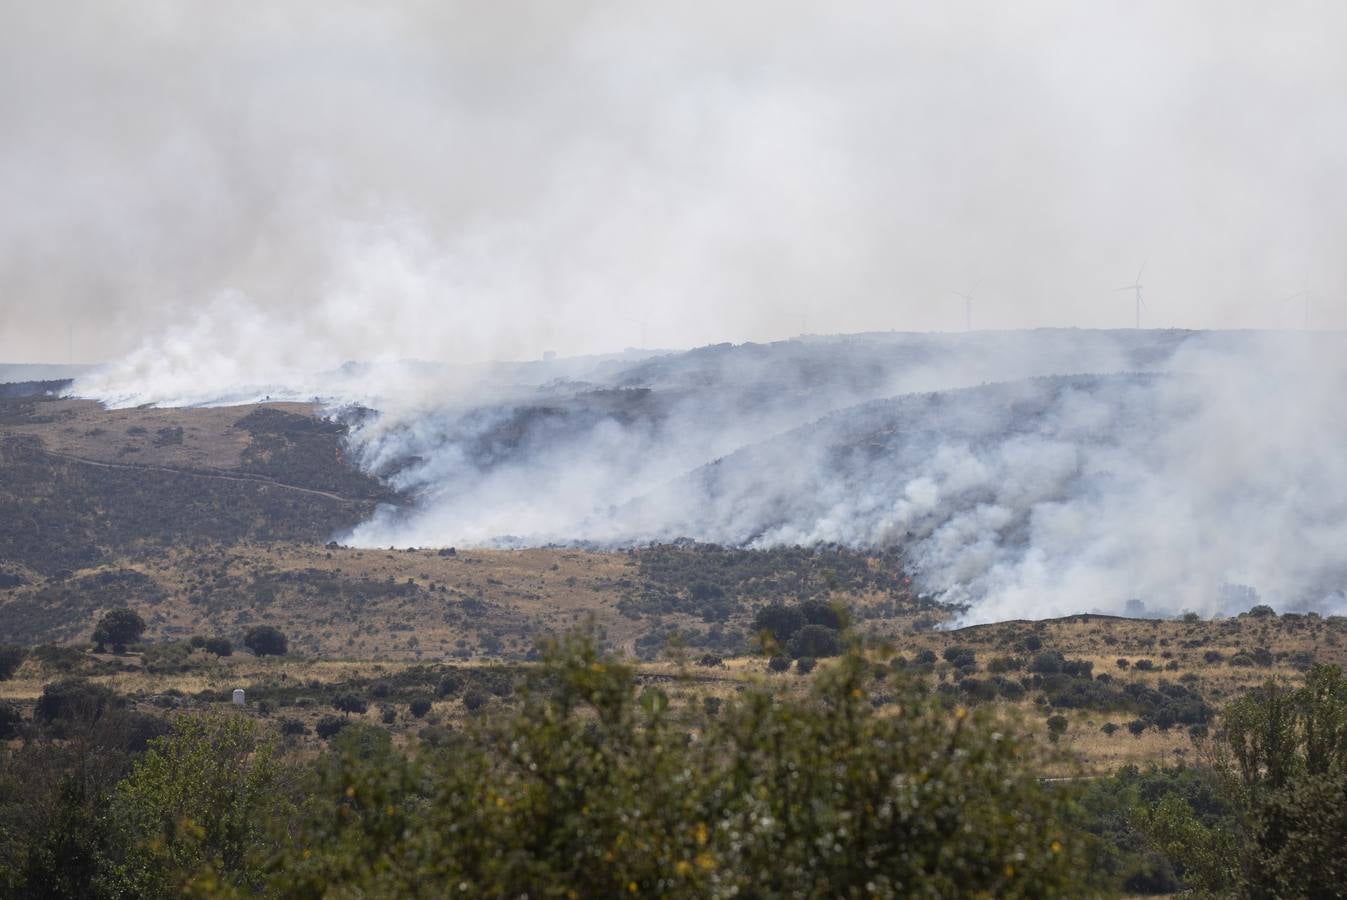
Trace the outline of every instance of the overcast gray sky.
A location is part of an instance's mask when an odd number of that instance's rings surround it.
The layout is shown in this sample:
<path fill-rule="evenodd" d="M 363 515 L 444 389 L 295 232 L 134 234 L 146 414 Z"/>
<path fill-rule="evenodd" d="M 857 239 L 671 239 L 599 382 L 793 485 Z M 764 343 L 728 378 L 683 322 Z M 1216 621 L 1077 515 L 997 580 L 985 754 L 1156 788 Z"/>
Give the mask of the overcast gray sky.
<path fill-rule="evenodd" d="M 174 1 L 0 3 L 0 361 L 64 361 L 70 324 L 76 360 L 108 360 L 149 341 L 182 359 L 228 358 L 244 372 L 260 355 L 292 354 L 307 365 L 371 356 L 470 359 L 607 351 L 648 341 L 665 346 L 779 338 L 799 332 L 962 328 L 962 303 L 949 292 L 979 282 L 974 324 L 986 327 L 1131 325 L 1130 282 L 1144 259 L 1150 326 L 1299 327 L 1303 307 L 1280 298 L 1310 287 L 1314 325 L 1347 328 L 1343 248 L 1347 243 L 1347 4 L 1222 2 L 833 3 L 437 2 L 227 4 Z"/>

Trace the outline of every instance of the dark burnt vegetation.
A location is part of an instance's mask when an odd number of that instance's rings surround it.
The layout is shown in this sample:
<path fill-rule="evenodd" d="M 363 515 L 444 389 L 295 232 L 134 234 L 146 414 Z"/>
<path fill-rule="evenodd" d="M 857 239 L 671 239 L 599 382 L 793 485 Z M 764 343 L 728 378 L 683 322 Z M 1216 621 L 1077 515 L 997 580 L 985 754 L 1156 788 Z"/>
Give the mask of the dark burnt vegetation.
<path fill-rule="evenodd" d="M 922 614 L 942 617 L 946 608 L 916 593 L 904 571 L 901 553 L 894 551 L 867 553 L 834 546 L 743 549 L 686 541 L 653 545 L 628 551 L 637 568 L 635 575 L 601 587 L 620 590 L 619 610 L 626 618 L 645 621 L 649 629 L 635 642 L 636 655 L 644 659 L 655 658 L 664 648 L 679 647 L 730 655 L 753 652 L 765 627 L 775 648 L 790 658 L 831 656 L 841 651 L 838 635 L 844 618 L 857 621 L 876 620 Z M 834 597 L 849 598 L 845 617 L 830 608 Z"/>
<path fill-rule="evenodd" d="M 95 610 L 126 606 L 156 606 L 166 599 L 166 593 L 154 579 L 138 571 L 121 568 L 113 568 L 78 577 L 53 580 L 38 588 L 20 593 L 8 602 L 0 604 L 0 632 L 19 642 L 29 643 L 41 640 L 64 640 L 86 634 Z"/>
<path fill-rule="evenodd" d="M 0 384 L 0 426 L 48 424 L 58 421 L 60 417 L 53 411 L 55 407 L 43 401 L 53 399 L 71 383 L 66 382 L 29 382 Z"/>
<path fill-rule="evenodd" d="M 172 547 L 185 540 L 235 542 L 242 540 L 320 542 L 338 531 L 354 526 L 372 511 L 372 505 L 342 503 L 320 495 L 282 489 L 262 482 L 203 477 L 191 474 L 82 464 L 48 455 L 37 437 L 0 437 L 0 558 L 49 576 L 95 565 L 106 558 L 152 547 Z"/>
<path fill-rule="evenodd" d="M 4 409 L 4 404 L 21 399 L 38 398 L 50 398 L 58 396 L 72 385 L 73 381 L 69 379 L 46 380 L 0 383 L 0 415 Z"/>
<path fill-rule="evenodd" d="M 234 427 L 247 431 L 252 439 L 243 453 L 240 467 L 242 471 L 265 476 L 282 483 L 335 493 L 348 498 L 391 502 L 398 498 L 381 482 L 356 468 L 346 457 L 343 445 L 348 429 L 342 422 L 292 413 L 269 407 L 262 407 L 252 411 L 236 422 Z"/>
<path fill-rule="evenodd" d="M 916 595 L 904 570 L 900 552 L 865 553 L 836 546 L 741 549 L 681 540 L 670 544 L 657 544 L 631 551 L 638 564 L 639 582 L 628 583 L 620 607 L 629 616 L 683 614 L 694 616 L 705 622 L 720 622 L 761 603 L 820 601 L 826 605 L 834 592 L 866 597 L 870 600 L 852 613 L 861 618 L 944 609 L 932 600 Z"/>

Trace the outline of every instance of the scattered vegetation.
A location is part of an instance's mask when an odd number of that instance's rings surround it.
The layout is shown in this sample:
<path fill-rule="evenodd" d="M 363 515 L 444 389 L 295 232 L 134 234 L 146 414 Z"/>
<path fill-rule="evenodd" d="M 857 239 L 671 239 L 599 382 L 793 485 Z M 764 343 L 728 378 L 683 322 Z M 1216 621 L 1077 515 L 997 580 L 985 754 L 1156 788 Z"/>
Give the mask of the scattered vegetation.
<path fill-rule="evenodd" d="M 544 887 L 560 895 L 831 896 L 850 884 L 878 896 L 1036 896 L 1089 892 L 1088 836 L 1069 824 L 1067 793 L 1040 783 L 1031 765 L 1035 745 L 994 716 L 947 708 L 919 691 L 905 690 L 896 714 L 879 715 L 869 701 L 870 663 L 857 653 L 845 655 L 798 696 L 755 687 L 709 714 L 704 706 L 675 709 L 661 689 L 642 687 L 633 670 L 577 637 L 553 645 L 516 706 L 479 717 L 464 734 L 438 734 L 413 757 L 398 749 L 379 727 L 326 717 L 317 728 L 330 747 L 316 758 L 277 756 L 279 744 L 240 713 L 184 714 L 168 735 L 149 737 L 138 756 L 118 749 L 97 777 L 50 803 L 30 804 L 33 787 L 3 766 L 0 884 L 10 897 L 48 892 L 54 859 L 67 895 L 87 897 L 267 894 L 442 897 L 466 883 L 489 895 L 516 896 Z M 27 747 L 5 752 L 22 758 L 21 769 L 36 762 Z"/>

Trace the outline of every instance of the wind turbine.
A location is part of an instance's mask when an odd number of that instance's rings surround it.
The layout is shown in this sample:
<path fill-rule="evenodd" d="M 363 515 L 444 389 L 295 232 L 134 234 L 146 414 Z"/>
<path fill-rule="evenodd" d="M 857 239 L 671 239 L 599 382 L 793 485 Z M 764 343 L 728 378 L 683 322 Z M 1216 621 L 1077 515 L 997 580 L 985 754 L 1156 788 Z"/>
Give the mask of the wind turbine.
<path fill-rule="evenodd" d="M 972 304 L 974 297 L 974 293 L 980 281 L 974 283 L 966 293 L 955 291 L 951 291 L 954 295 L 962 298 L 965 303 L 966 331 L 971 331 L 971 316 Z"/>
<path fill-rule="evenodd" d="M 1146 264 L 1144 261 L 1138 272 L 1133 284 L 1118 288 L 1117 291 L 1135 291 L 1135 302 L 1136 328 L 1140 330 L 1141 324 L 1141 310 L 1145 306 L 1142 296 L 1143 287 L 1141 283 L 1141 277 Z"/>

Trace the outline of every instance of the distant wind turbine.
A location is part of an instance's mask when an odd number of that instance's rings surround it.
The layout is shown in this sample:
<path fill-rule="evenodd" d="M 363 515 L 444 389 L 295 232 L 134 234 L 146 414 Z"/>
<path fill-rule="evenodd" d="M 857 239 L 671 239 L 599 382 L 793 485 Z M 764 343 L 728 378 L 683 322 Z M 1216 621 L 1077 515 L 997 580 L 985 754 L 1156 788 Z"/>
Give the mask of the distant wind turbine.
<path fill-rule="evenodd" d="M 1141 283 L 1141 277 L 1146 265 L 1144 261 L 1138 272 L 1133 284 L 1118 288 L 1117 291 L 1135 291 L 1135 327 L 1140 330 L 1141 324 L 1141 310 L 1145 305 L 1142 296 L 1143 287 Z"/>
<path fill-rule="evenodd" d="M 974 283 L 966 293 L 955 291 L 951 291 L 954 295 L 962 298 L 965 303 L 966 331 L 971 331 L 971 321 L 972 305 L 974 298 L 974 293 L 980 282 L 980 281 Z"/>

